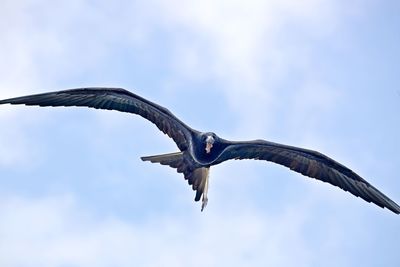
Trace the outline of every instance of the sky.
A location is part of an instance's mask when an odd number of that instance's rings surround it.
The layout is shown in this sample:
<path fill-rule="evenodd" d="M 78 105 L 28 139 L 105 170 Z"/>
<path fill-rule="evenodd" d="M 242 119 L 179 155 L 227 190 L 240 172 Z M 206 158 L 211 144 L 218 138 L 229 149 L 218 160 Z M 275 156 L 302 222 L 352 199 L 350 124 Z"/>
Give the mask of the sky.
<path fill-rule="evenodd" d="M 240 1 L 209 0 L 197 1 L 156 0 L 142 1 L 95 1 L 1 0 L 0 8 L 0 99 L 28 94 L 91 86 L 123 87 L 169 109 L 191 127 L 203 131 L 213 131 L 223 138 L 236 140 L 263 139 L 317 150 L 348 166 L 399 204 L 400 200 L 400 153 L 400 70 L 399 2 L 366 0 Z M 200 213 L 200 204 L 193 201 L 194 193 L 181 176 L 171 168 L 141 161 L 139 157 L 177 151 L 175 143 L 147 121 L 133 114 L 78 108 L 47 108 L 2 105 L 0 111 L 0 267 L 148 266 L 399 266 L 400 219 L 398 215 L 357 198 L 335 187 L 303 176 L 278 165 L 259 161 L 230 161 L 211 168 L 208 207 Z"/>

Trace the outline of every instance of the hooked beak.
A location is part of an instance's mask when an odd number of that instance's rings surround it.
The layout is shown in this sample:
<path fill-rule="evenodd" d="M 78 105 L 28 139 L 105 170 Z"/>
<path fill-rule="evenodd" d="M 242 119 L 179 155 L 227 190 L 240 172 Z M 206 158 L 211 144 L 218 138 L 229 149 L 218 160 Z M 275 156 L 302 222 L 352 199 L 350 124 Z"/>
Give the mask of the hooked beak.
<path fill-rule="evenodd" d="M 214 140 L 215 141 L 213 137 L 212 136 L 208 136 L 206 140 L 206 145 L 205 149 L 207 154 L 211 152 L 211 148 L 213 147 Z"/>

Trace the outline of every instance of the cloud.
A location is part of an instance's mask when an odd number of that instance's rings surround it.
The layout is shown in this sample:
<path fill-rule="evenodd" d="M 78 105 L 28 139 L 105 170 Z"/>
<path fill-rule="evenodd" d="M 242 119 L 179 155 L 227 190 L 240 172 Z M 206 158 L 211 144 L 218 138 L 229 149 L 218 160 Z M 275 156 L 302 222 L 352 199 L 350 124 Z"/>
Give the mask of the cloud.
<path fill-rule="evenodd" d="M 0 145 L 1 149 L 0 158 L 0 167 L 5 169 L 20 166 L 24 166 L 28 169 L 36 165 L 40 162 L 41 153 L 40 151 L 26 134 L 24 134 L 24 130 L 19 126 L 11 126 L 9 127 L 3 127 L 0 131 Z M 0 119 L 0 123 L 7 126 L 7 123 L 12 124 L 9 120 Z M 29 125 L 23 123 L 25 127 Z"/>
<path fill-rule="evenodd" d="M 94 69 L 101 70 L 101 66 L 110 62 L 118 50 L 132 49 L 153 46 L 158 40 L 154 33 L 162 31 L 168 34 L 169 51 L 168 66 L 176 70 L 170 78 L 173 84 L 186 79 L 211 80 L 224 95 L 231 110 L 235 112 L 236 132 L 244 128 L 257 137 L 273 127 L 274 117 L 281 104 L 282 92 L 281 88 L 293 68 L 305 77 L 313 75 L 313 59 L 309 44 L 283 34 L 295 35 L 299 33 L 289 31 L 290 26 L 296 25 L 299 32 L 319 38 L 334 31 L 338 26 L 344 14 L 343 9 L 352 9 L 347 5 L 327 0 L 308 0 L 294 5 L 292 1 L 251 1 L 244 4 L 239 1 L 193 1 L 175 3 L 170 1 L 158 0 L 144 4 L 124 2 L 120 7 L 112 6 L 102 1 L 92 4 L 86 1 L 70 1 L 57 6 L 46 1 L 32 2 L 16 2 L 8 1 L 3 11 L 5 19 L 14 22 L 12 29 L 3 27 L 2 46 L 0 51 L 7 51 L 5 64 L 0 64 L 11 81 L 3 80 L 0 89 L 2 96 L 9 96 L 48 87 L 61 86 L 71 77 L 90 77 L 83 79 L 92 83 L 107 81 L 100 72 L 84 75 Z M 20 82 L 12 83 L 17 77 L 25 77 Z M 305 86 L 300 83 L 292 85 L 295 89 Z M 308 99 L 302 98 L 306 106 Z M 261 119 L 263 123 L 254 122 Z"/>
<path fill-rule="evenodd" d="M 26 198 L 17 196 L 3 197 L 0 202 L 0 213 L 2 217 L 0 224 L 0 233 L 2 237 L 0 244 L 0 265 L 5 266 L 107 266 L 111 265 L 126 266 L 205 266 L 219 266 L 224 263 L 233 266 L 240 266 L 244 264 L 284 266 L 295 264 L 299 266 L 308 266 L 310 253 L 304 243 L 301 230 L 305 222 L 304 210 L 294 206 L 276 218 L 270 218 L 248 210 L 244 216 L 213 213 L 192 215 L 183 217 L 171 216 L 145 218 L 139 222 L 122 220 L 117 217 L 99 217 L 82 207 L 71 194 L 66 196 L 50 196 L 42 198 Z M 287 257 L 286 251 L 291 251 L 293 257 Z"/>
<path fill-rule="evenodd" d="M 230 109 L 235 113 L 235 134 L 243 136 L 241 129 L 246 129 L 250 137 L 263 135 L 277 125 L 276 115 L 283 105 L 291 107 L 294 113 L 298 114 L 308 112 L 303 109 L 316 99 L 309 99 L 299 94 L 300 89 L 309 86 L 310 80 L 320 85 L 312 90 L 322 96 L 325 92 L 318 88 L 334 87 L 322 82 L 317 73 L 315 64 L 319 59 L 314 57 L 312 48 L 314 43 L 305 41 L 302 35 L 309 36 L 317 41 L 332 35 L 343 25 L 343 21 L 354 7 L 345 3 L 326 0 L 311 0 L 294 3 L 290 1 L 251 1 L 244 4 L 239 1 L 222 1 L 192 1 L 173 4 L 169 1 L 158 1 L 154 12 L 162 24 L 158 26 L 168 30 L 175 40 L 171 64 L 176 70 L 174 79 L 183 80 L 188 79 L 193 81 L 212 79 L 216 84 L 214 88 L 223 92 Z M 297 99 L 285 98 L 286 93 L 298 95 L 304 105 L 297 105 Z M 288 84 L 286 80 L 293 80 L 293 75 L 305 77 L 295 80 L 295 84 Z M 325 98 L 325 103 L 329 105 L 334 99 Z M 335 92 L 339 88 L 332 88 Z"/>

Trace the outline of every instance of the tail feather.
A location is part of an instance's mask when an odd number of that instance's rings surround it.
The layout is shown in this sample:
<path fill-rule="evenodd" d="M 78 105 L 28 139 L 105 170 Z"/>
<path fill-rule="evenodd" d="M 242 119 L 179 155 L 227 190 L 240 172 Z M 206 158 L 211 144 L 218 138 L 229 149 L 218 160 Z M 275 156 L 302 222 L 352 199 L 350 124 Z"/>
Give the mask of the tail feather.
<path fill-rule="evenodd" d="M 153 163 L 159 163 L 163 165 L 169 165 L 170 167 L 177 168 L 181 167 L 181 164 L 183 160 L 183 152 L 173 152 L 175 153 L 170 153 L 166 154 L 151 156 L 142 157 L 140 158 L 144 161 L 149 161 Z"/>
<path fill-rule="evenodd" d="M 193 185 L 194 190 L 198 191 L 196 192 L 195 201 L 199 201 L 204 192 L 207 190 L 206 185 L 209 173 L 209 168 L 197 168 L 193 173 L 194 180 L 195 182 Z M 194 185 L 196 185 L 196 188 L 194 188 Z"/>
<path fill-rule="evenodd" d="M 206 205 L 208 200 L 207 197 L 208 184 L 209 168 L 204 167 L 200 168 L 192 169 L 189 164 L 186 163 L 182 152 L 175 152 L 166 154 L 150 156 L 140 157 L 144 161 L 149 161 L 153 163 L 159 163 L 163 165 L 167 165 L 173 168 L 176 168 L 178 173 L 183 173 L 186 180 L 188 180 L 189 185 L 192 185 L 192 189 L 196 192 L 195 201 L 199 201 L 203 196 L 202 203 L 202 211 Z"/>

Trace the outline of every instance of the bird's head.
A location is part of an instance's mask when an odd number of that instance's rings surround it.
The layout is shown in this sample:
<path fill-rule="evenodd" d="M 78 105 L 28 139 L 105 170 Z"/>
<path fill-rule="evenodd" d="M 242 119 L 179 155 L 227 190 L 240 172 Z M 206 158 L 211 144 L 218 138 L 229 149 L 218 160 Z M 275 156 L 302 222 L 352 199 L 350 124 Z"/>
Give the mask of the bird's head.
<path fill-rule="evenodd" d="M 216 137 L 214 133 L 205 133 L 203 137 L 203 141 L 205 145 L 205 150 L 208 155 L 210 153 L 216 139 Z"/>

